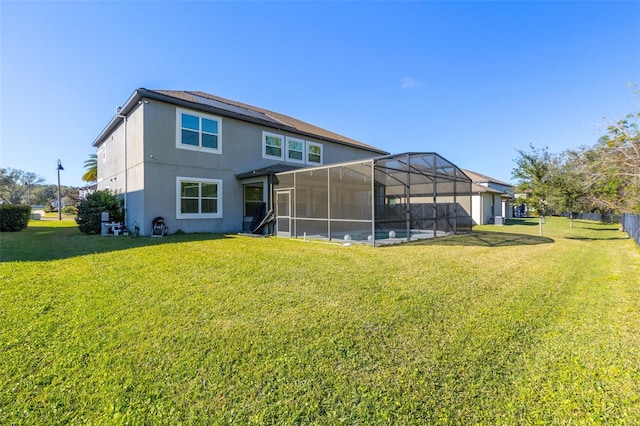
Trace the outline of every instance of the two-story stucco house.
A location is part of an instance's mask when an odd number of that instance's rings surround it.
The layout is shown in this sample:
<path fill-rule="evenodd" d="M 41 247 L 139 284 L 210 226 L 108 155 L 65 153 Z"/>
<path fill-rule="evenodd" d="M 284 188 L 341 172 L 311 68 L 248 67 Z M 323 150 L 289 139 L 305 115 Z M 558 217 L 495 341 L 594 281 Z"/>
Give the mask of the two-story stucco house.
<path fill-rule="evenodd" d="M 474 225 L 492 224 L 496 222 L 496 217 L 499 217 L 498 221 L 512 217 L 512 211 L 511 202 L 514 198 L 514 187 L 510 184 L 474 171 L 464 170 L 464 172 L 472 181 L 472 216 Z"/>
<path fill-rule="evenodd" d="M 125 226 L 130 229 L 136 224 L 142 235 L 150 235 L 153 218 L 162 216 L 171 231 L 231 233 L 248 230 L 257 210 L 271 205 L 270 188 L 275 173 L 299 168 L 367 158 L 388 154 L 382 150 L 279 113 L 214 96 L 203 92 L 139 89 L 133 93 L 94 141 L 98 157 L 98 189 L 110 189 L 122 194 L 126 213 Z"/>

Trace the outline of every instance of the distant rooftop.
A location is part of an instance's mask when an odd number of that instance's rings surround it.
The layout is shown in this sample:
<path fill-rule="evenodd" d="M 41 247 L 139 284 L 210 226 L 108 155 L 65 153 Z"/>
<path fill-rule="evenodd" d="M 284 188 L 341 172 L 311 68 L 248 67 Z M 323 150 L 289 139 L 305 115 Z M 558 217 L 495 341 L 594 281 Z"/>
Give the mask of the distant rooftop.
<path fill-rule="evenodd" d="M 501 185 L 513 187 L 511 183 L 504 182 L 499 180 L 477 172 L 471 171 L 463 168 L 463 172 L 471 179 L 474 184 L 483 183 L 490 183 L 488 182 L 495 183 Z"/>

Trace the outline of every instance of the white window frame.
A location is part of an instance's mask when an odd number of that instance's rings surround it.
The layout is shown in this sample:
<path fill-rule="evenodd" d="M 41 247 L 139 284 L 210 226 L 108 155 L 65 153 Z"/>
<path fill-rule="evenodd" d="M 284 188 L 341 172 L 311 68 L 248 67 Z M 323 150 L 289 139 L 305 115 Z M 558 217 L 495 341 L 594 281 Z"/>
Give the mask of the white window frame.
<path fill-rule="evenodd" d="M 284 155 L 287 148 L 285 137 L 283 135 L 264 131 L 262 133 L 261 146 L 262 144 L 262 157 L 266 159 L 277 160 L 284 160 Z M 282 143 L 280 156 L 276 156 L 267 154 L 266 149 L 266 137 L 273 137 L 281 139 Z"/>
<path fill-rule="evenodd" d="M 306 141 L 302 139 L 297 138 L 288 136 L 287 135 L 285 139 L 286 159 L 287 162 L 298 163 L 305 164 L 306 148 Z M 302 153 L 302 158 L 300 159 L 291 158 L 289 154 L 289 141 L 293 142 L 300 143 L 302 147 L 301 155 Z"/>
<path fill-rule="evenodd" d="M 315 142 L 309 141 L 306 142 L 305 157 L 305 161 L 307 164 L 318 165 L 323 165 L 323 155 L 324 153 L 323 144 Z M 316 146 L 320 148 L 320 162 L 313 162 L 309 160 L 310 150 L 308 148 L 312 146 Z"/>
<path fill-rule="evenodd" d="M 223 196 L 223 181 L 220 179 L 213 179 L 177 176 L 176 179 L 176 219 L 201 219 L 222 218 Z M 182 213 L 181 208 L 181 202 L 182 198 L 181 189 L 181 183 L 185 181 L 200 183 L 213 183 L 217 184 L 218 191 L 217 198 L 217 213 Z M 201 202 L 202 198 L 200 193 L 198 199 L 199 211 L 201 208 Z"/>
<path fill-rule="evenodd" d="M 218 154 L 222 154 L 222 118 L 220 117 L 188 109 L 176 108 L 176 148 L 181 149 Z M 182 114 L 186 114 L 197 117 L 199 120 L 198 141 L 199 142 L 198 146 L 185 144 L 182 143 Z M 217 122 L 217 148 L 202 147 L 202 136 L 203 132 L 202 128 L 202 118 Z M 213 133 L 204 132 L 206 134 L 211 134 Z M 195 130 L 189 129 L 191 131 Z"/>

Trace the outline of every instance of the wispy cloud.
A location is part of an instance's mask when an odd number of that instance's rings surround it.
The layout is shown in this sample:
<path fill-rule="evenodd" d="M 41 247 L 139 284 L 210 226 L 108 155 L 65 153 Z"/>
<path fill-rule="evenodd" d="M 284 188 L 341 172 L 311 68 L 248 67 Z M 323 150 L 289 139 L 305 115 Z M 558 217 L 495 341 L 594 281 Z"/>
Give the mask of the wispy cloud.
<path fill-rule="evenodd" d="M 415 79 L 410 77 L 406 77 L 401 80 L 401 88 L 404 89 L 413 89 L 418 87 L 422 84 Z"/>

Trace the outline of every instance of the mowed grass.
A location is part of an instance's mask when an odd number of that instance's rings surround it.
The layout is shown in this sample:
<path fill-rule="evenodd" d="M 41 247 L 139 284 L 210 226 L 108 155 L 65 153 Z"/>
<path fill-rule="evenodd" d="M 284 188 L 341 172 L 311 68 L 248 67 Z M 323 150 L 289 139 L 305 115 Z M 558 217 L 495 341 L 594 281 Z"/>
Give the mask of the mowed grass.
<path fill-rule="evenodd" d="M 539 238 L 536 220 L 515 220 L 505 227 L 477 227 L 473 234 L 380 248 L 203 234 L 148 238 L 85 236 L 70 221 L 33 222 L 22 233 L 0 233 L 0 424 L 589 424 L 640 424 L 640 249 L 615 226 L 579 220 L 571 230 L 566 219 L 550 218 L 545 226 L 545 238 Z"/>

